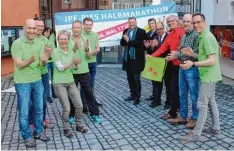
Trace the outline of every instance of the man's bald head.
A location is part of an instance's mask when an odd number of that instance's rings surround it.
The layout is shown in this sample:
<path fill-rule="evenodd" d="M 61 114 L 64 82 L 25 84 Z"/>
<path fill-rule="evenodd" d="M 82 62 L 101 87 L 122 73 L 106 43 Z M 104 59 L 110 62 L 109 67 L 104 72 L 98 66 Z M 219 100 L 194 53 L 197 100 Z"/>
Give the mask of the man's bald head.
<path fill-rule="evenodd" d="M 27 19 L 25 22 L 24 26 L 26 26 L 34 24 L 36 27 L 36 21 L 33 19 Z"/>
<path fill-rule="evenodd" d="M 36 26 L 36 21 L 32 19 L 27 19 L 25 22 L 24 29 L 25 35 L 28 40 L 33 40 L 35 36 Z"/>
<path fill-rule="evenodd" d="M 183 28 L 187 31 L 191 30 L 193 28 L 192 23 L 192 15 L 190 14 L 185 14 L 183 17 Z"/>
<path fill-rule="evenodd" d="M 188 20 L 192 21 L 192 15 L 190 14 L 186 14 L 183 16 L 183 20 Z"/>

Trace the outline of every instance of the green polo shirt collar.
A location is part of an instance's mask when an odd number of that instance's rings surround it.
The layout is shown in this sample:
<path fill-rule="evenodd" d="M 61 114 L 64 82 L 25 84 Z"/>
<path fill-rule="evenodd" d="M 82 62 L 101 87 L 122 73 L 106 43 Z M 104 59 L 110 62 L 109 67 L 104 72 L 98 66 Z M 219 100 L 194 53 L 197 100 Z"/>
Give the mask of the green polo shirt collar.
<path fill-rule="evenodd" d="M 36 43 L 36 38 L 34 37 L 35 38 L 31 41 L 28 40 L 25 35 L 24 35 L 21 40 L 25 43 Z"/>

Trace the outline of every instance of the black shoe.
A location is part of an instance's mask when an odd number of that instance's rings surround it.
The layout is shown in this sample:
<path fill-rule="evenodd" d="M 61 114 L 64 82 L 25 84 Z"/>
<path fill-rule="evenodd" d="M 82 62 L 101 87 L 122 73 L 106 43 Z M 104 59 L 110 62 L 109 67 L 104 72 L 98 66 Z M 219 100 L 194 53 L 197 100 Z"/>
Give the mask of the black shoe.
<path fill-rule="evenodd" d="M 54 98 L 58 98 L 56 94 L 54 93 L 52 93 L 52 97 Z"/>
<path fill-rule="evenodd" d="M 155 100 L 155 97 L 153 95 L 149 96 L 151 97 L 144 99 L 148 101 Z"/>
<path fill-rule="evenodd" d="M 150 104 L 152 105 L 148 105 L 152 108 L 153 108 L 161 105 L 161 103 L 155 102 L 155 101 Z"/>
<path fill-rule="evenodd" d="M 42 141 L 46 142 L 50 141 L 50 138 L 48 136 L 47 137 L 45 133 L 42 133 L 42 134 L 38 136 L 34 136 L 35 139 L 40 139 Z"/>
<path fill-rule="evenodd" d="M 86 106 L 83 107 L 83 112 L 84 114 L 88 114 L 89 112 L 88 107 Z"/>
<path fill-rule="evenodd" d="M 102 106 L 104 104 L 97 102 L 98 107 L 99 106 Z"/>
<path fill-rule="evenodd" d="M 166 110 L 170 109 L 171 105 L 167 104 L 165 104 L 164 109 L 165 110 Z"/>
<path fill-rule="evenodd" d="M 65 129 L 64 131 L 64 135 L 69 138 L 72 138 L 73 136 L 73 135 L 70 131 L 69 129 Z"/>
<path fill-rule="evenodd" d="M 49 103 L 53 103 L 53 99 L 50 97 L 48 97 L 47 100 Z"/>
<path fill-rule="evenodd" d="M 133 97 L 129 96 L 128 98 L 124 99 L 124 101 L 133 101 L 135 99 Z"/>
<path fill-rule="evenodd" d="M 134 103 L 132 104 L 137 105 L 140 103 L 140 99 L 138 99 L 134 100 Z"/>
<path fill-rule="evenodd" d="M 25 144 L 27 148 L 32 148 L 36 147 L 35 139 L 34 141 L 32 138 L 28 138 L 30 139 L 25 140 Z"/>

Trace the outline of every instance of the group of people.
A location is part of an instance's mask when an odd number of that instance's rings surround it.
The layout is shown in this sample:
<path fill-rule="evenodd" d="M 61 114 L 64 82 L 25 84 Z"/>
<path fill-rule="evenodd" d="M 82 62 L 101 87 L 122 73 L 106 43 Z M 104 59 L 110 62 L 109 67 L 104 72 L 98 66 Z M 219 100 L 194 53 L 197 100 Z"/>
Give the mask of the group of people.
<path fill-rule="evenodd" d="M 46 118 L 47 102 L 53 103 L 53 98 L 58 98 L 62 106 L 63 110 L 62 120 L 63 122 L 64 135 L 69 138 L 73 137 L 69 124 L 72 124 L 75 120 L 76 130 L 82 133 L 87 133 L 88 129 L 83 125 L 82 118 L 83 112 L 89 112 L 92 120 L 97 124 L 101 124 L 102 120 L 99 115 L 99 106 L 103 104 L 97 102 L 93 89 L 95 81 L 96 69 L 96 56 L 100 50 L 99 46 L 97 33 L 92 31 L 93 21 L 91 18 L 87 17 L 82 21 L 74 21 L 72 24 L 72 34 L 65 30 L 59 31 L 57 37 L 58 45 L 56 48 L 55 39 L 50 29 L 44 26 L 44 22 L 41 18 L 29 19 L 25 21 L 24 29 L 25 35 L 13 42 L 11 50 L 14 61 L 14 80 L 17 96 L 19 115 L 19 120 L 20 132 L 28 148 L 35 147 L 35 139 L 39 139 L 46 142 L 50 140 L 45 131 L 46 128 L 53 128 L 53 126 Z M 49 73 L 51 73 L 51 81 L 53 86 L 51 89 L 52 93 L 52 97 L 50 97 Z"/>
<path fill-rule="evenodd" d="M 97 102 L 94 92 L 94 87 L 96 71 L 96 55 L 100 52 L 97 33 L 92 31 L 93 20 L 88 17 L 82 21 L 74 21 L 72 24 L 72 33 L 65 30 L 59 31 L 57 35 L 58 44 L 55 43 L 56 39 L 49 28 L 45 27 L 43 19 L 29 19 L 25 21 L 24 29 L 25 35 L 13 42 L 11 50 L 14 61 L 14 80 L 17 96 L 19 115 L 19 123 L 21 135 L 25 141 L 27 147 L 35 147 L 35 141 L 33 138 L 47 142 L 51 139 L 44 133 L 44 128 L 53 128 L 53 126 L 46 118 L 47 102 L 53 103 L 53 98 L 58 98 L 63 108 L 63 113 L 62 117 L 63 123 L 64 135 L 69 138 L 73 137 L 69 124 L 72 124 L 75 120 L 76 130 L 84 134 L 89 130 L 82 124 L 82 113 L 88 111 L 92 120 L 96 123 L 102 123 L 100 116 L 99 106 L 103 104 Z M 185 124 L 189 128 L 194 128 L 192 132 L 180 139 L 185 140 L 200 140 L 202 131 L 213 134 L 220 134 L 219 112 L 215 100 L 215 83 L 222 79 L 219 67 L 218 50 L 218 44 L 215 38 L 210 32 L 205 30 L 206 26 L 205 16 L 199 13 L 194 15 L 186 14 L 183 18 L 183 28 L 180 27 L 178 17 L 172 15 L 167 17 L 166 21 L 170 30 L 165 33 L 164 23 L 158 22 L 153 18 L 149 19 L 148 22 L 150 29 L 148 33 L 137 26 L 136 18 L 132 17 L 128 18 L 129 28 L 124 31 L 120 43 L 123 47 L 124 52 L 123 59 L 123 68 L 127 73 L 127 78 L 131 95 L 123 101 L 134 101 L 134 105 L 140 104 L 141 88 L 140 74 L 143 70 L 145 66 L 145 60 L 149 57 L 163 57 L 168 62 L 163 80 L 166 87 L 166 100 L 164 110 L 171 109 L 161 118 L 165 120 L 171 119 L 171 124 Z M 153 91 L 152 95 L 145 100 L 152 100 L 151 107 L 156 107 L 161 105 L 161 98 L 163 82 L 152 81 Z M 203 130 L 207 115 L 208 106 L 210 108 L 212 119 L 212 126 Z M 187 121 L 188 115 L 188 91 L 192 101 L 192 117 Z M 53 87 L 50 88 L 49 77 L 50 72 Z M 50 89 L 52 92 L 52 98 L 50 95 Z"/>
<path fill-rule="evenodd" d="M 222 80 L 219 63 L 219 46 L 213 34 L 206 30 L 206 24 L 205 15 L 198 13 L 193 15 L 189 14 L 184 15 L 181 23 L 177 16 L 171 15 L 167 17 L 166 22 L 170 30 L 165 33 L 164 23 L 158 22 L 153 18 L 148 20 L 148 24 L 150 28 L 149 33 L 137 26 L 136 18 L 130 17 L 128 21 L 130 27 L 124 31 L 120 44 L 124 47 L 123 68 L 127 74 L 127 78 L 130 90 L 130 96 L 123 101 L 133 101 L 135 106 L 140 103 L 141 89 L 140 75 L 144 68 L 145 60 L 149 57 L 161 57 L 168 61 L 163 79 L 166 87 L 166 100 L 164 108 L 165 110 L 170 109 L 162 118 L 164 120 L 168 120 L 172 125 L 185 124 L 186 127 L 194 130 L 186 136 L 182 136 L 180 140 L 191 141 L 202 140 L 201 134 L 203 132 L 216 135 L 220 134 L 219 112 L 215 98 L 215 85 L 217 82 Z M 153 92 L 151 96 L 145 100 L 152 100 L 150 107 L 156 107 L 161 105 L 161 98 L 163 82 L 152 81 Z M 204 125 L 207 118 L 208 106 L 210 110 L 212 119 L 212 124 L 209 128 L 204 128 Z M 190 118 L 188 118 L 188 94 L 189 92 L 192 103 L 192 114 Z"/>

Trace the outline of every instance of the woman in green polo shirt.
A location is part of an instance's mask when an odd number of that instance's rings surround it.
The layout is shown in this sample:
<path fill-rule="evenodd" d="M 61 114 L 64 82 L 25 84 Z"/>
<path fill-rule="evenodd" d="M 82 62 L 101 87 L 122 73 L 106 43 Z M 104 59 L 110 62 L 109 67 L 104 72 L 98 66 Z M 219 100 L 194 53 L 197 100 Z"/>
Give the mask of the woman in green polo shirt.
<path fill-rule="evenodd" d="M 60 47 L 59 47 L 53 51 L 53 59 L 54 67 L 53 84 L 54 88 L 57 95 L 63 108 L 63 116 L 64 132 L 65 136 L 69 138 L 73 137 L 73 134 L 70 132 L 69 127 L 69 119 L 70 107 L 69 98 L 71 99 L 73 104 L 75 108 L 76 128 L 76 130 L 85 133 L 89 130 L 83 126 L 81 121 L 82 117 L 82 113 L 83 107 L 82 102 L 80 97 L 80 93 L 76 86 L 74 82 L 73 75 L 72 71 L 77 69 L 77 67 L 80 62 L 81 61 L 75 58 L 74 57 L 74 52 L 68 48 L 69 38 L 69 34 L 67 31 L 63 30 L 58 33 L 58 42 Z"/>

